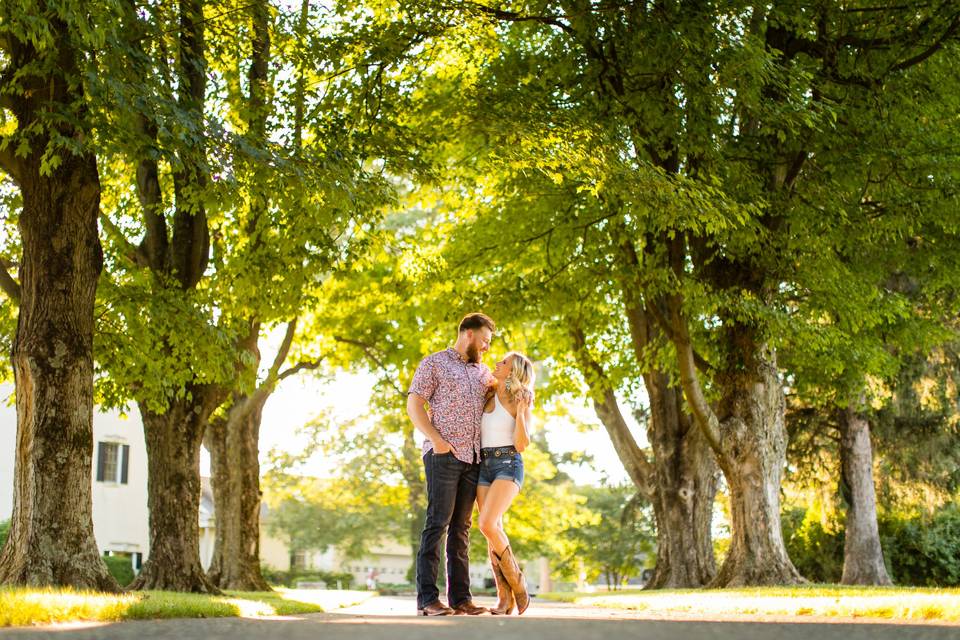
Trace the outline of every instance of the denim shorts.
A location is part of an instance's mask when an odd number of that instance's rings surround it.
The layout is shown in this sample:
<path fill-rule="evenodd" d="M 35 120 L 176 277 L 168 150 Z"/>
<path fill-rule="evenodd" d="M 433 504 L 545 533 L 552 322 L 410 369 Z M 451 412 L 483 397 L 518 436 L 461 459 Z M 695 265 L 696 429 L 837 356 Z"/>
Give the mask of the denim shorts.
<path fill-rule="evenodd" d="M 478 486 L 489 486 L 497 479 L 511 480 L 517 484 L 518 488 L 522 487 L 524 476 L 524 468 L 521 453 L 515 453 L 502 454 L 498 457 L 492 455 L 484 457 L 481 462 L 478 482 Z"/>

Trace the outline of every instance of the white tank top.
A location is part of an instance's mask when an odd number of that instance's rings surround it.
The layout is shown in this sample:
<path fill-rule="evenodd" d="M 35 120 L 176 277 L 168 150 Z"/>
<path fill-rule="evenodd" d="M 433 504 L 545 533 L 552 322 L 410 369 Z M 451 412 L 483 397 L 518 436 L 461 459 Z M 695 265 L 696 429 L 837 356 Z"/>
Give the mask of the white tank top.
<path fill-rule="evenodd" d="M 514 446 L 514 433 L 516 421 L 501 403 L 495 392 L 494 397 L 495 401 L 493 411 L 489 413 L 483 412 L 481 420 L 481 448 Z"/>

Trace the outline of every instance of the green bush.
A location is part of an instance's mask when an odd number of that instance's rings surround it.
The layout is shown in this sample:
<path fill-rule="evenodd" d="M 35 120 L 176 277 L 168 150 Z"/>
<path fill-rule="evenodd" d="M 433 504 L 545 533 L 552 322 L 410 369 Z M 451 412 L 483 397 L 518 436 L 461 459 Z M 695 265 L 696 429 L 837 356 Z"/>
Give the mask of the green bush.
<path fill-rule="evenodd" d="M 135 576 L 130 557 L 126 556 L 105 556 L 104 559 L 109 571 L 122 587 L 131 583 Z"/>
<path fill-rule="evenodd" d="M 960 506 L 948 505 L 932 515 L 905 515 L 888 514 L 878 518 L 881 542 L 888 573 L 896 584 L 912 586 L 945 587 L 960 586 Z M 802 575 L 814 582 L 837 583 L 842 578 L 844 538 L 842 524 L 837 525 L 836 531 L 826 530 L 812 514 L 799 507 L 782 513 L 783 533 L 789 556 Z"/>
<path fill-rule="evenodd" d="M 907 518 L 884 517 L 879 520 L 881 542 L 892 578 L 897 584 L 938 587 L 960 586 L 960 506 L 949 505 L 930 516 L 919 515 Z"/>
<path fill-rule="evenodd" d="M 10 526 L 10 522 L 11 521 L 8 520 L 0 522 L 0 548 L 1 550 L 8 536 Z"/>
<path fill-rule="evenodd" d="M 836 532 L 826 530 L 821 523 L 812 509 L 794 508 L 782 514 L 783 535 L 788 554 L 800 574 L 812 582 L 823 583 L 838 583 L 842 576 L 844 556 L 844 539 L 842 527 Z"/>
<path fill-rule="evenodd" d="M 267 582 L 279 586 L 294 587 L 298 581 L 309 582 L 325 582 L 329 588 L 336 589 L 338 579 L 343 590 L 351 588 L 353 580 L 353 574 L 346 572 L 331 572 L 316 570 L 303 570 L 293 569 L 288 571 L 276 570 L 266 566 L 261 566 L 261 574 Z"/>

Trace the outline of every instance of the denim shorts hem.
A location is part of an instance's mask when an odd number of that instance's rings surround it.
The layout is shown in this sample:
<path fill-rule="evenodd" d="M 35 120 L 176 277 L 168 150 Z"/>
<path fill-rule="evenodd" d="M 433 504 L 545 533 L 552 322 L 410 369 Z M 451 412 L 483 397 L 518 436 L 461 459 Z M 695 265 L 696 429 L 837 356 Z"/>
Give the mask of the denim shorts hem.
<path fill-rule="evenodd" d="M 522 488 L 522 481 L 520 481 L 515 477 L 511 475 L 503 475 L 503 476 L 494 477 L 494 481 L 499 480 L 509 480 L 514 482 L 518 487 L 518 488 Z M 478 486 L 491 486 L 492 482 L 484 480 L 478 480 Z"/>

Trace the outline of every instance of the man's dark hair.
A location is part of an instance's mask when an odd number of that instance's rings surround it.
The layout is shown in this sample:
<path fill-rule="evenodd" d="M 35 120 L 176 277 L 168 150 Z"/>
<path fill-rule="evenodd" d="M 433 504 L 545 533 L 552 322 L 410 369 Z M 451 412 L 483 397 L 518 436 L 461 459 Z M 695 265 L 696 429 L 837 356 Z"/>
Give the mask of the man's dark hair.
<path fill-rule="evenodd" d="M 486 326 L 492 332 L 496 332 L 496 327 L 494 321 L 489 317 L 482 313 L 477 312 L 468 314 L 460 321 L 459 328 L 459 333 L 469 330 L 475 330 Z"/>

